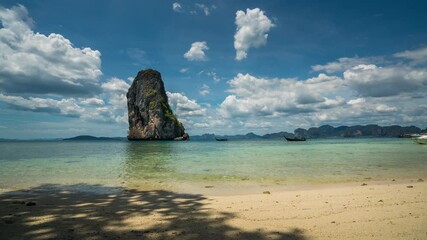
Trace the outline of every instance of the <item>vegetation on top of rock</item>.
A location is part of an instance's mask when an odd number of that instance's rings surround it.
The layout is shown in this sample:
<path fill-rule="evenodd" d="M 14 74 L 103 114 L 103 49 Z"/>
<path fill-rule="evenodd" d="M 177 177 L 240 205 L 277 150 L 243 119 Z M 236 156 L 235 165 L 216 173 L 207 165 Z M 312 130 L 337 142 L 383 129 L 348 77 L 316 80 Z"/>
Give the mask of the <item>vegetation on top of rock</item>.
<path fill-rule="evenodd" d="M 173 113 L 172 109 L 170 108 L 169 104 L 162 102 L 161 105 L 165 113 L 165 117 L 172 121 L 180 128 L 181 128 L 183 132 L 185 130 L 181 122 L 179 122 L 177 118 Z"/>
<path fill-rule="evenodd" d="M 147 70 L 143 70 L 138 73 L 138 76 L 140 72 L 141 73 L 141 77 L 143 78 L 150 77 L 158 77 L 160 76 L 160 72 L 157 71 L 153 69 L 145 69 Z"/>

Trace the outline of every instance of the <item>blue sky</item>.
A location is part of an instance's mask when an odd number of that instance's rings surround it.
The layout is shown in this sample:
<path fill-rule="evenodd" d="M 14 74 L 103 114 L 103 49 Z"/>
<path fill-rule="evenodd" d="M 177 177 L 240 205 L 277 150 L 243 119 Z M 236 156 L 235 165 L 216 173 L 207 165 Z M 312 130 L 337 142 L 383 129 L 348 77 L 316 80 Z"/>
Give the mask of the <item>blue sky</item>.
<path fill-rule="evenodd" d="M 88 134 L 100 136 L 126 136 L 127 129 L 125 93 L 134 76 L 140 69 L 151 68 L 159 70 L 162 74 L 172 107 L 191 135 L 204 133 L 231 134 L 254 132 L 260 134 L 328 124 L 334 125 L 373 124 L 388 125 L 395 124 L 427 127 L 427 16 L 423 10 L 427 8 L 426 1 L 173 1 L 6 1 L 0 4 L 0 138 L 52 138 Z"/>

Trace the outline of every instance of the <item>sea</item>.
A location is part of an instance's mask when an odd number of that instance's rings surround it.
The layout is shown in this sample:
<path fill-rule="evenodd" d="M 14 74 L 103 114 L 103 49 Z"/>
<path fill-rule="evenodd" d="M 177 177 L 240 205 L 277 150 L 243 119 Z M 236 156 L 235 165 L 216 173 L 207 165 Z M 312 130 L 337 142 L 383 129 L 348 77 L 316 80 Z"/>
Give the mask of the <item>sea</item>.
<path fill-rule="evenodd" d="M 340 138 L 338 139 L 311 139 L 305 142 L 288 142 L 281 140 L 241 140 L 221 142 L 217 141 L 146 141 L 138 142 L 116 141 L 20 141 L 0 142 L 0 191 L 6 191 L 35 188 L 42 186 L 72 186 L 76 188 L 97 190 L 97 186 L 106 186 L 114 188 L 163 189 L 184 191 L 188 189 L 230 189 L 239 190 L 255 188 L 308 186 L 354 182 L 359 183 L 370 181 L 391 181 L 427 179 L 427 145 L 417 145 L 409 139 L 389 138 Z"/>

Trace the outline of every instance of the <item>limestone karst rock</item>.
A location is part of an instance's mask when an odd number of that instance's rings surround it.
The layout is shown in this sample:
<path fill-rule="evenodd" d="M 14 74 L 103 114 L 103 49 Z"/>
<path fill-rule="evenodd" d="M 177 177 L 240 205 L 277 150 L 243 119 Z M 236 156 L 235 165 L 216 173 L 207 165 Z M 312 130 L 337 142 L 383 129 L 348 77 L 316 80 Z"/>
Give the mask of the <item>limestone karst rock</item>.
<path fill-rule="evenodd" d="M 183 140 L 187 140 L 188 137 L 182 124 L 173 113 L 169 105 L 168 100 L 160 72 L 150 69 L 139 71 L 127 93 L 128 116 L 129 126 L 128 140 L 172 140 L 176 139 Z"/>

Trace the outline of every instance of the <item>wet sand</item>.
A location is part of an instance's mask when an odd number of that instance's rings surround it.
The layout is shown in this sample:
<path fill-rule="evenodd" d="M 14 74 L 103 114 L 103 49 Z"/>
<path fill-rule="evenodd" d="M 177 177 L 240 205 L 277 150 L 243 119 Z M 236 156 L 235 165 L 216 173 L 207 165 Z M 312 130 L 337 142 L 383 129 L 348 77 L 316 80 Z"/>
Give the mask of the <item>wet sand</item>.
<path fill-rule="evenodd" d="M 378 183 L 368 182 L 364 185 L 357 183 L 321 186 L 317 186 L 310 189 L 293 189 L 267 188 L 260 192 L 239 194 L 216 194 L 221 191 L 214 188 L 206 188 L 203 195 L 195 194 L 185 194 L 167 190 L 153 190 L 147 191 L 88 185 L 87 188 L 104 188 L 104 192 L 77 191 L 71 186 L 57 185 L 41 186 L 22 191 L 7 192 L 0 194 L 0 239 L 427 239 L 427 182 L 414 180 L 404 182 L 400 181 Z"/>

